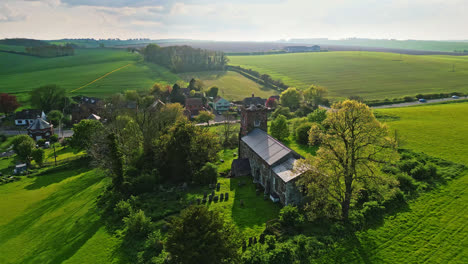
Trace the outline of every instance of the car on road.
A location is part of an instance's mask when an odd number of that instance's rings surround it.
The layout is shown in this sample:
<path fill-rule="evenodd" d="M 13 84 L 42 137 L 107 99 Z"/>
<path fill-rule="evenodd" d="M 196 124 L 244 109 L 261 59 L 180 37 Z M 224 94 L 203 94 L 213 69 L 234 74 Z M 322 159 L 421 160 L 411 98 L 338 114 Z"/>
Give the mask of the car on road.
<path fill-rule="evenodd" d="M 453 94 L 452 99 L 459 99 L 460 97 L 456 95 L 454 95 Z"/>
<path fill-rule="evenodd" d="M 422 99 L 417 100 L 422 103 L 426 103 L 428 101 L 426 99 L 420 98 Z"/>

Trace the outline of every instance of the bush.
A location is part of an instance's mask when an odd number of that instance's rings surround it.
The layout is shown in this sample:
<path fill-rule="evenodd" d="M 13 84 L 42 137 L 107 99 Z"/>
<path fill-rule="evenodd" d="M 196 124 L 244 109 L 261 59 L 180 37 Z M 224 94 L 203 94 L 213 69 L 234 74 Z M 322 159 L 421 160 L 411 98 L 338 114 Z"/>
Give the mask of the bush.
<path fill-rule="evenodd" d="M 403 172 L 409 173 L 421 163 L 415 159 L 411 159 L 409 160 L 404 160 L 399 162 L 398 165 L 399 169 Z"/>
<path fill-rule="evenodd" d="M 309 136 L 308 141 L 310 146 L 316 146 L 320 144 L 321 142 L 321 138 L 322 130 L 320 126 L 316 124 L 312 124 L 308 134 Z"/>
<path fill-rule="evenodd" d="M 385 210 L 385 207 L 380 204 L 376 201 L 371 201 L 363 204 L 363 208 L 361 211 L 364 217 L 366 222 L 368 223 L 372 222 L 381 218 Z"/>
<path fill-rule="evenodd" d="M 437 167 L 431 163 L 425 164 L 427 165 L 420 164 L 413 169 L 412 169 L 410 173 L 412 177 L 418 180 L 425 181 L 427 181 L 436 178 L 437 174 Z"/>
<path fill-rule="evenodd" d="M 46 139 L 41 139 L 36 142 L 38 146 L 43 147 L 45 145 Z"/>
<path fill-rule="evenodd" d="M 289 107 L 278 106 L 272 114 L 271 117 L 275 119 L 276 118 L 280 115 L 282 115 L 289 119 L 293 117 L 293 112 L 292 114 Z"/>
<path fill-rule="evenodd" d="M 284 207 L 280 210 L 279 217 L 280 223 L 284 226 L 291 227 L 295 227 L 303 223 L 304 222 L 304 218 L 302 214 L 301 215 L 297 207 L 291 206 L 289 205 Z"/>
<path fill-rule="evenodd" d="M 129 201 L 126 201 L 122 200 L 118 202 L 114 208 L 114 213 L 115 211 L 116 216 L 122 219 L 129 216 L 132 212 L 133 214 L 133 210 L 132 206 Z"/>
<path fill-rule="evenodd" d="M 326 119 L 326 115 L 327 111 L 326 109 L 319 109 L 321 108 L 317 109 L 313 112 L 307 115 L 308 120 L 311 122 L 321 123 Z"/>
<path fill-rule="evenodd" d="M 209 162 L 207 162 L 202 168 L 198 174 L 195 179 L 195 182 L 199 184 L 204 184 L 215 183 L 217 180 L 218 175 L 218 171 L 217 166 Z"/>
<path fill-rule="evenodd" d="M 397 174 L 397 179 L 399 183 L 399 187 L 403 192 L 410 193 L 416 190 L 417 188 L 417 184 L 415 180 L 406 173 L 401 173 Z"/>
<path fill-rule="evenodd" d="M 304 144 L 304 145 L 308 144 L 309 138 L 309 132 L 311 128 L 312 124 L 310 123 L 303 123 L 303 124 L 299 126 L 296 130 L 296 141 L 300 144 Z"/>
<path fill-rule="evenodd" d="M 127 235 L 132 236 L 146 236 L 151 230 L 151 218 L 147 217 L 144 212 L 141 209 L 136 212 L 131 212 L 129 216 L 124 218 L 123 220 L 125 224 Z"/>

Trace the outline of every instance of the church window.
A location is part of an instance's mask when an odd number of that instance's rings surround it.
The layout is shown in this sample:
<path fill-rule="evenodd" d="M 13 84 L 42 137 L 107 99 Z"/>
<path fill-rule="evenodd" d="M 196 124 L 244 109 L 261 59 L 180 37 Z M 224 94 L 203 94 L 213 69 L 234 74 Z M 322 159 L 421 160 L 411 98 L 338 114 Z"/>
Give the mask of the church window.
<path fill-rule="evenodd" d="M 254 126 L 257 127 L 261 126 L 260 125 L 260 120 L 255 120 L 254 122 Z"/>

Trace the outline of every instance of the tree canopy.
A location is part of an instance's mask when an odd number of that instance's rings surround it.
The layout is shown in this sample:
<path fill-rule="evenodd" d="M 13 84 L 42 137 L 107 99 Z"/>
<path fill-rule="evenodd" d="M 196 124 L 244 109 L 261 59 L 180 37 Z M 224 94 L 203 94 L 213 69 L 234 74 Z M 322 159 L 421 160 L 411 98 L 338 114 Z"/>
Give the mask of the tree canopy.
<path fill-rule="evenodd" d="M 56 85 L 47 85 L 34 89 L 31 93 L 31 105 L 47 113 L 53 110 L 62 110 L 70 105 L 70 100 L 66 95 L 65 89 L 60 87 Z"/>
<path fill-rule="evenodd" d="M 334 104 L 323 123 L 328 129 L 320 134 L 321 146 L 315 158 L 310 158 L 305 161 L 308 169 L 300 180 L 308 189 L 308 195 L 311 201 L 308 206 L 309 213 L 312 217 L 323 216 L 341 218 L 344 222 L 348 220 L 350 210 L 358 194 L 364 190 L 379 190 L 372 193 L 383 196 L 387 193 L 388 187 L 394 185 L 394 179 L 382 173 L 380 169 L 383 165 L 393 161 L 398 158 L 395 141 L 389 136 L 387 127 L 378 122 L 367 105 L 354 101 L 346 100 L 346 101 Z"/>
<path fill-rule="evenodd" d="M 271 135 L 276 138 L 280 140 L 284 140 L 288 138 L 289 136 L 289 130 L 287 121 L 285 116 L 281 115 L 279 115 L 272 121 L 270 129 L 271 129 Z"/>
<path fill-rule="evenodd" d="M 291 87 L 281 93 L 280 98 L 281 103 L 284 107 L 288 107 L 291 109 L 295 109 L 299 108 L 301 100 L 302 100 L 302 96 L 300 91 L 293 87 Z"/>
<path fill-rule="evenodd" d="M 16 96 L 5 93 L 1 93 L 0 96 L 0 113 L 2 113 L 9 114 L 14 112 L 20 105 L 17 101 L 17 97 Z"/>

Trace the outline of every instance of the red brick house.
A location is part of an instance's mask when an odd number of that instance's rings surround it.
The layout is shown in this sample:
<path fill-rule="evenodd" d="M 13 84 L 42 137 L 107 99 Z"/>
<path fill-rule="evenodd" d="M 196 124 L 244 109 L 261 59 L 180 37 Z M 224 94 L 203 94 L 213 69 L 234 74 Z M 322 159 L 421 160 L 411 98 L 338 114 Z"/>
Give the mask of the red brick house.
<path fill-rule="evenodd" d="M 42 139 L 47 139 L 51 138 L 49 137 L 54 134 L 53 125 L 47 122 L 41 118 L 38 118 L 33 121 L 33 123 L 28 127 L 27 132 L 28 130 L 28 135 L 32 137 L 35 141 Z"/>

